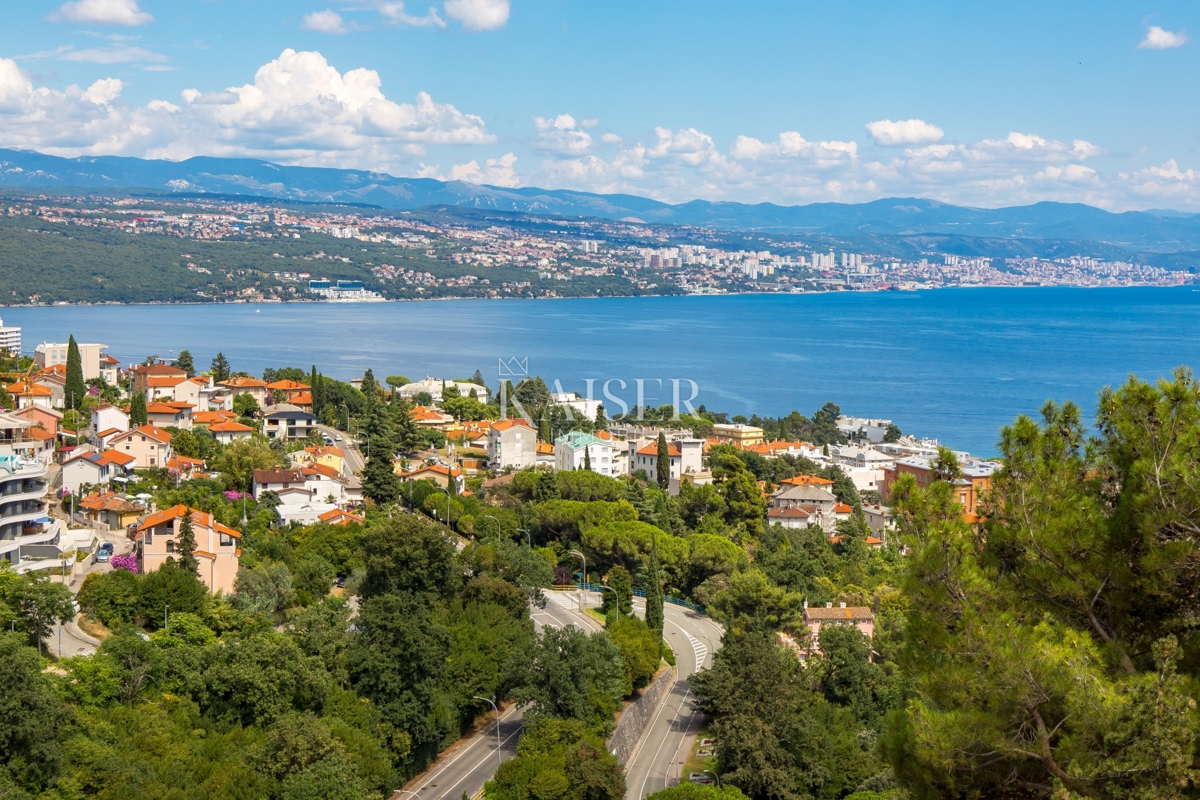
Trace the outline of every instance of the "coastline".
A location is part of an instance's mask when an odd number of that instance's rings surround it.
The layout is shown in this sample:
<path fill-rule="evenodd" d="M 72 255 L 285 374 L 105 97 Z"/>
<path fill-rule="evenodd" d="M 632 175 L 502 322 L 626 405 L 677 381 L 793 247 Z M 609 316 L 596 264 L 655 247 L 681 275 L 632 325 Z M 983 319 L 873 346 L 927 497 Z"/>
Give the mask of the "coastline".
<path fill-rule="evenodd" d="M 65 307 L 107 307 L 210 306 L 294 306 L 299 305 L 360 306 L 377 305 L 383 303 L 413 303 L 455 301 L 532 301 L 597 300 L 661 298 L 706 298 L 752 296 L 801 296 L 909 294 L 950 290 L 998 290 L 1076 289 L 1081 290 L 1167 289 L 1200 288 L 1191 284 L 1182 283 L 1169 285 L 1153 284 L 1129 284 L 1108 286 L 1076 284 L 1027 285 L 969 285 L 933 286 L 905 289 L 774 292 L 767 291 L 663 294 L 654 293 L 623 295 L 590 295 L 543 297 L 482 297 L 466 295 L 460 296 L 413 298 L 386 298 L 370 301 L 325 300 L 219 301 L 202 302 L 190 301 L 149 301 L 145 302 L 91 301 L 10 304 L 0 303 L 0 309 L 31 309 Z"/>

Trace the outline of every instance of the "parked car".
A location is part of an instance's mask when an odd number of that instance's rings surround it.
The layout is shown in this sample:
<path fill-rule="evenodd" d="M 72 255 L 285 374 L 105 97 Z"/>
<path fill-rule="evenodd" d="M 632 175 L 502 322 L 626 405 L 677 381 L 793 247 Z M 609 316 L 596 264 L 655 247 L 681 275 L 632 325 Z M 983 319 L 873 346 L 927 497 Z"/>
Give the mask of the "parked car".
<path fill-rule="evenodd" d="M 114 552 L 114 547 L 112 543 L 104 542 L 99 547 L 96 554 L 96 561 L 100 563 L 108 562 L 111 558 Z"/>

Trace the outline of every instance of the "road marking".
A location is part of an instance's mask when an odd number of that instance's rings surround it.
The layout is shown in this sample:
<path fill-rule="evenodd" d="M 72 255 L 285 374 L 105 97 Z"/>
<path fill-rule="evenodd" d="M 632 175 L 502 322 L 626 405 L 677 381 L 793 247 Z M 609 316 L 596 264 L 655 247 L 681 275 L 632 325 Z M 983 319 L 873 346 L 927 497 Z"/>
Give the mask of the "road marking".
<path fill-rule="evenodd" d="M 489 754 L 484 756 L 481 760 L 468 770 L 466 774 L 453 784 L 442 790 L 442 797 L 453 797 L 453 793 L 447 793 L 455 788 L 471 777 L 472 773 L 486 762 L 493 757 Z M 523 729 L 523 725 L 503 739 L 500 745 L 500 750 L 511 739 L 519 734 Z"/>
<path fill-rule="evenodd" d="M 487 743 L 487 738 L 481 732 L 473 742 L 469 742 L 463 749 L 463 750 L 439 768 L 435 772 L 428 776 L 426 780 L 417 791 L 418 793 L 429 787 L 431 782 L 442 774 L 447 769 L 479 743 Z M 501 721 L 513 714 L 517 709 L 515 705 L 501 716 Z"/>
<path fill-rule="evenodd" d="M 687 699 L 690 694 L 690 684 L 689 684 L 684 696 L 671 721 L 671 729 L 674 728 L 675 723 L 687 702 Z M 651 762 L 652 765 L 658 762 L 659 754 L 669 738 L 669 731 L 668 736 L 664 737 L 660 742 L 659 746 Z M 648 770 L 645 778 L 639 790 L 638 799 L 645 797 L 645 789 L 651 775 L 651 770 Z M 669 763 L 664 778 L 664 787 L 669 777 L 670 765 Z M 676 753 L 678 753 L 679 746 L 677 746 Z M 682 739 L 679 745 L 682 746 Z"/>

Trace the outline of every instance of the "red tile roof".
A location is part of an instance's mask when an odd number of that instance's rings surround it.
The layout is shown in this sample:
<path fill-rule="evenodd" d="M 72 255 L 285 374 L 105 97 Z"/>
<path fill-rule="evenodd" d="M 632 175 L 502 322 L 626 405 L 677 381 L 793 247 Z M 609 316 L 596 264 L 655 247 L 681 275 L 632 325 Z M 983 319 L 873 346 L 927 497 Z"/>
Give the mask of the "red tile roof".
<path fill-rule="evenodd" d="M 189 508 L 183 503 L 170 508 L 157 512 L 146 517 L 138 527 L 137 532 L 141 534 L 148 529 L 185 515 Z M 241 533 L 216 521 L 211 514 L 191 508 L 193 525 L 197 526 L 206 527 L 221 533 L 240 538 Z"/>
<path fill-rule="evenodd" d="M 658 448 L 657 443 L 653 443 L 638 450 L 636 454 L 641 455 L 657 456 L 658 452 Z M 668 457 L 679 457 L 681 454 L 677 447 L 673 445 L 668 445 Z"/>

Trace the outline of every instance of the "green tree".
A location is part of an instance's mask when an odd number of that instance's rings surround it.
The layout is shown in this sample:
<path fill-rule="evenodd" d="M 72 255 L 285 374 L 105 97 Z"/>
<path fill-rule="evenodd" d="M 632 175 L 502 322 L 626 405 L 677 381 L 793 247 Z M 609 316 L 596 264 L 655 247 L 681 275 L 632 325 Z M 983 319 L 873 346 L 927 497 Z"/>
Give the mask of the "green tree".
<path fill-rule="evenodd" d="M 229 362 L 223 353 L 219 352 L 212 360 L 210 366 L 210 374 L 214 382 L 219 383 L 228 380 L 231 376 L 231 370 Z"/>
<path fill-rule="evenodd" d="M 137 608 L 139 621 L 146 627 L 157 630 L 163 623 L 164 613 L 169 611 L 195 613 L 203 613 L 209 602 L 209 593 L 207 588 L 192 572 L 184 570 L 176 561 L 169 560 L 157 569 L 146 574 L 141 580 Z"/>
<path fill-rule="evenodd" d="M 189 507 L 186 511 L 181 521 L 177 545 L 180 556 L 179 561 L 182 568 L 199 576 L 199 562 L 195 555 L 196 547 L 196 541 L 191 508 Z"/>
<path fill-rule="evenodd" d="M 625 669 L 621 653 L 604 632 L 588 634 L 574 627 L 544 628 L 532 649 L 525 684 L 512 692 L 518 702 L 535 704 L 528 714 L 553 716 L 565 719 L 576 719 L 607 734 L 612 726 L 612 718 L 624 695 Z"/>
<path fill-rule="evenodd" d="M 176 359 L 171 364 L 177 368 L 184 370 L 188 378 L 192 378 L 196 374 L 193 357 L 189 350 L 185 349 L 180 351 Z"/>
<path fill-rule="evenodd" d="M 432 598 L 447 598 L 456 593 L 461 583 L 461 577 L 456 569 L 454 545 L 448 539 L 443 528 L 414 515 L 402 514 L 372 526 L 363 536 L 362 547 L 366 573 L 358 593 L 364 598 L 400 592 L 405 592 Z"/>
<path fill-rule="evenodd" d="M 70 620 L 75 616 L 73 594 L 64 584 L 51 581 L 42 571 L 24 576 L 11 584 L 5 593 L 5 601 L 23 622 L 26 630 L 34 638 L 40 650 L 42 641 L 50 635 L 54 625 Z"/>
<path fill-rule="evenodd" d="M 883 442 L 888 443 L 898 442 L 903 435 L 900 428 L 893 423 L 889 423 L 887 427 L 883 438 Z"/>
<path fill-rule="evenodd" d="M 651 554 L 647 571 L 646 607 L 645 620 L 650 629 L 655 631 L 660 641 L 664 627 L 664 603 L 661 571 L 658 558 L 657 533 L 652 536 Z"/>
<path fill-rule="evenodd" d="M 619 609 L 619 616 L 623 618 L 632 615 L 633 608 L 632 601 L 633 597 L 632 584 L 632 578 L 628 570 L 618 565 L 610 569 L 606 577 L 606 585 L 613 589 L 619 602 L 615 602 L 614 593 L 606 591 L 602 592 L 603 596 L 603 608 L 607 614 L 611 614 L 615 609 Z"/>
<path fill-rule="evenodd" d="M 670 481 L 670 462 L 669 447 L 666 438 L 665 433 L 660 432 L 658 436 L 656 462 L 656 480 L 659 488 L 665 491 L 668 489 Z"/>
<path fill-rule="evenodd" d="M 130 426 L 137 427 L 148 424 L 148 415 L 145 395 L 139 392 L 131 395 L 130 406 Z"/>
<path fill-rule="evenodd" d="M 593 424 L 596 431 L 600 431 L 607 430 L 608 424 L 608 419 L 604 408 L 602 404 L 597 404 L 597 409 Z"/>
<path fill-rule="evenodd" d="M 232 405 L 233 410 L 241 420 L 246 421 L 252 420 L 258 413 L 260 409 L 257 401 L 253 395 L 244 392 L 234 397 Z"/>
<path fill-rule="evenodd" d="M 56 696 L 48 676 L 42 672 L 37 652 L 23 643 L 19 635 L 4 631 L 0 633 L 0 685 L 4 686 L 3 700 L 0 704 L 0 792 L 15 798 L 26 796 L 17 786 L 5 785 L 7 766 L 27 789 L 38 791 L 55 776 L 62 753 L 58 740 L 70 719 L 70 711 Z"/>
<path fill-rule="evenodd" d="M 280 614 L 293 604 L 295 596 L 290 570 L 284 562 L 270 561 L 254 567 L 241 566 L 235 580 L 235 593 L 232 599 L 236 606 L 250 613 L 269 613 Z"/>
<path fill-rule="evenodd" d="M 379 504 L 393 503 L 398 500 L 401 490 L 401 480 L 394 470 L 394 461 L 392 456 L 385 451 L 372 453 L 363 470 L 363 492 L 369 498 Z"/>
<path fill-rule="evenodd" d="M 900 782 L 916 797 L 1025 794 L 1029 796 L 1179 797 L 1194 775 L 1192 749 L 1200 727 L 1189 682 L 1194 674 L 1194 639 L 1175 635 L 1198 608 L 1191 586 L 1200 574 L 1189 535 L 1181 535 L 1200 510 L 1200 385 L 1182 369 L 1154 386 L 1135 379 L 1100 396 L 1097 439 L 1088 443 L 1078 408 L 1047 403 L 1039 423 L 1022 416 L 1000 434 L 1003 465 L 982 508 L 983 530 L 964 521 L 951 458 L 939 453 L 938 479 L 922 488 L 905 478 L 891 492 L 902 535 L 911 552 L 903 588 L 908 604 L 901 666 L 912 679 L 913 698 L 884 741 Z"/>
<path fill-rule="evenodd" d="M 71 409 L 77 409 L 81 407 L 86 396 L 81 355 L 73 334 L 69 336 L 66 366 L 66 380 L 64 392 L 67 407 Z"/>

